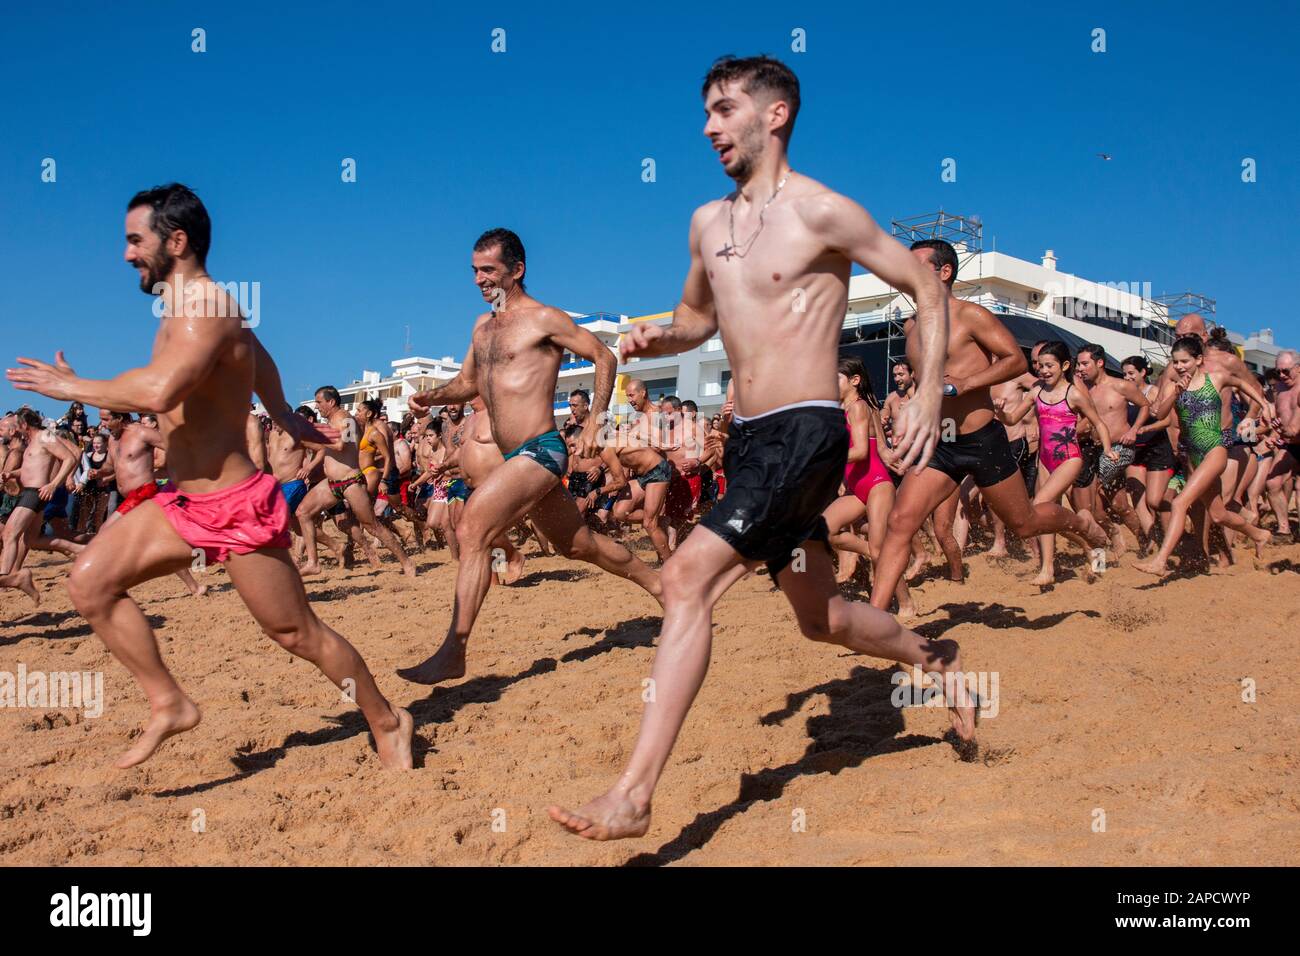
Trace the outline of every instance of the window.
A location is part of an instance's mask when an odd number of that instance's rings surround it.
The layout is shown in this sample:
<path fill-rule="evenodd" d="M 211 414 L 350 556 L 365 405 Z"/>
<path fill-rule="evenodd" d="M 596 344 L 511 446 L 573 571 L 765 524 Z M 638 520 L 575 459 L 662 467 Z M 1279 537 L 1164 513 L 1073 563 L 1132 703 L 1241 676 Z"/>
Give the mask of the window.
<path fill-rule="evenodd" d="M 644 383 L 648 397 L 653 401 L 658 402 L 663 395 L 677 395 L 677 380 L 675 376 L 670 378 L 647 380 Z"/>
<path fill-rule="evenodd" d="M 731 381 L 732 373 L 730 369 L 721 371 L 720 380 L 720 386 L 725 391 Z"/>

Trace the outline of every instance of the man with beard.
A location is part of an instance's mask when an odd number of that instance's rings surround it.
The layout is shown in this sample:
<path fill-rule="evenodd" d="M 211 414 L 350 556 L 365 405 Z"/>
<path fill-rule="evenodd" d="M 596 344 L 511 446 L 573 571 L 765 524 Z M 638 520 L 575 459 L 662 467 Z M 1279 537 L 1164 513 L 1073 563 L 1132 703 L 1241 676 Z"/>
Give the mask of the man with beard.
<path fill-rule="evenodd" d="M 909 361 L 905 359 L 895 361 L 892 370 L 894 389 L 886 398 L 881 413 L 881 425 L 887 437 L 891 435 L 893 421 L 899 417 L 903 409 L 916 393 L 916 383 L 913 369 Z"/>
<path fill-rule="evenodd" d="M 878 227 L 863 207 L 789 168 L 786 151 L 799 106 L 799 82 L 786 65 L 766 57 L 718 60 L 704 80 L 705 132 L 736 190 L 695 210 L 689 231 L 690 268 L 670 326 L 637 322 L 621 341 L 624 358 L 682 353 L 697 347 L 719 331 L 734 371 L 735 413 L 726 445 L 727 493 L 670 558 L 663 569 L 665 617 L 651 676 L 655 691 L 644 707 L 641 729 L 629 762 L 614 788 L 574 812 L 551 806 L 550 816 L 577 836 L 598 840 L 641 836 L 648 830 L 652 793 L 708 667 L 714 605 L 733 583 L 764 563 L 792 606 L 803 635 L 940 674 L 960 669 L 955 641 L 926 641 L 881 610 L 843 598 L 836 584 L 823 511 L 837 496 L 847 461 L 849 434 L 837 384 L 838 350 L 852 264 L 858 262 L 890 285 L 913 293 L 919 310 L 918 392 L 894 423 L 903 466 L 925 465 L 938 441 L 947 321 L 945 299 L 934 275 Z M 975 709 L 956 676 L 945 690 L 954 729 L 963 740 L 973 741 Z"/>
<path fill-rule="evenodd" d="M 210 218 L 198 197 L 185 186 L 175 183 L 138 193 L 127 205 L 125 260 L 139 273 L 141 290 L 161 296 L 161 318 L 149 363 L 104 381 L 79 377 L 58 351 L 52 364 L 22 357 L 6 377 L 17 388 L 108 407 L 144 409 L 159 414 L 172 484 L 96 537 L 76 559 L 67 586 L 74 605 L 119 660 L 134 674 L 150 700 L 151 714 L 142 732 L 115 765 L 124 769 L 146 761 L 165 739 L 197 726 L 201 714 L 163 664 L 153 630 L 127 589 L 189 566 L 196 548 L 208 562 L 224 562 L 232 584 L 264 631 L 284 649 L 311 662 L 364 712 L 384 767 L 411 768 L 412 717 L 383 698 L 358 651 L 315 616 L 289 554 L 288 512 L 278 484 L 250 462 L 245 435 L 249 401 L 255 391 L 274 419 L 296 436 L 327 444 L 339 437 L 331 430 L 318 430 L 294 415 L 283 394 L 276 365 L 243 319 L 238 306 L 207 273 L 204 264 L 211 238 Z"/>
<path fill-rule="evenodd" d="M 588 528 L 560 482 L 567 468 L 567 446 L 554 426 L 553 401 L 560 366 L 565 350 L 594 363 L 596 378 L 594 401 L 580 440 L 585 458 L 595 453 L 600 417 L 606 412 L 617 365 L 607 347 L 592 333 L 575 324 L 565 312 L 542 304 L 527 294 L 524 282 L 526 259 L 522 240 L 509 229 L 493 229 L 482 234 L 473 246 L 472 265 L 477 286 L 491 309 L 476 319 L 470 349 L 456 378 L 434 390 L 413 395 L 408 402 L 417 415 L 442 401 L 462 402 L 481 394 L 489 416 L 492 435 L 505 460 L 479 484 L 466 505 L 456 529 L 460 552 L 452 620 L 443 645 L 424 662 L 398 672 L 410 681 L 430 685 L 465 675 L 467 642 L 491 581 L 493 541 L 526 515 L 564 557 L 586 561 L 632 581 L 658 599 L 659 576 L 620 545 Z"/>

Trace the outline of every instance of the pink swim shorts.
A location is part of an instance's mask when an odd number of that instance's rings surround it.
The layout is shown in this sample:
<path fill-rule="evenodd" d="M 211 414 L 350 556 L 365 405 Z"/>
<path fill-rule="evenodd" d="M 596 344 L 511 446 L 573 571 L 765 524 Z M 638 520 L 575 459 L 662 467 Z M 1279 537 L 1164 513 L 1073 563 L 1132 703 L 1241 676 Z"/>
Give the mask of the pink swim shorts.
<path fill-rule="evenodd" d="M 199 494 L 182 492 L 169 483 L 153 498 L 179 536 L 192 547 L 202 548 L 209 563 L 224 562 L 230 553 L 245 554 L 265 548 L 288 548 L 291 543 L 288 508 L 279 484 L 272 475 L 259 471 L 235 485 L 213 492 Z"/>

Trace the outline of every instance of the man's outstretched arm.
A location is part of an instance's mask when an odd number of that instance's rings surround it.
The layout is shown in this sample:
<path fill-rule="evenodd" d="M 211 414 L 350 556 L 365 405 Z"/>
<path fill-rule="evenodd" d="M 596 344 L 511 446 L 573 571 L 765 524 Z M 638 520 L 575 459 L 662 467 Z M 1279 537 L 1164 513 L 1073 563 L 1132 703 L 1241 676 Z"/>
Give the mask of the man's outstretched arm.
<path fill-rule="evenodd" d="M 65 359 L 62 351 L 56 353 L 54 365 L 29 358 L 18 358 L 19 368 L 7 369 L 7 378 L 17 389 L 32 391 L 60 400 L 72 400 L 103 408 L 136 410 L 162 414 L 178 406 L 209 373 L 232 331 L 231 320 L 204 316 L 177 316 L 166 319 L 173 324 L 162 347 L 146 366 L 129 370 L 111 379 L 97 380 L 79 377 Z"/>
<path fill-rule="evenodd" d="M 882 230 L 861 206 L 846 197 L 830 192 L 809 199 L 799 207 L 801 216 L 813 232 L 822 237 L 827 246 L 872 272 L 890 285 L 912 296 L 917 308 L 916 325 L 922 355 L 917 370 L 916 395 L 899 414 L 902 434 L 896 434 L 896 446 L 905 466 L 925 467 L 937 445 L 948 337 L 947 292 L 935 272 Z"/>

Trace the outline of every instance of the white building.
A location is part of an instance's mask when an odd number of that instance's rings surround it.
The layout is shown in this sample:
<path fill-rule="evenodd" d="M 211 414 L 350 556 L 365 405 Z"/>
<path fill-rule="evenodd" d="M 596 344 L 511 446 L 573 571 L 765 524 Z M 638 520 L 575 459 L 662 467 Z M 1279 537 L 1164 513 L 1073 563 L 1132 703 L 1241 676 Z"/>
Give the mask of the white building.
<path fill-rule="evenodd" d="M 461 363 L 448 356 L 437 360 L 414 356 L 391 361 L 392 373 L 385 377 L 377 371 L 363 370 L 361 379 L 336 387 L 339 393 L 342 408 L 355 413 L 358 403 L 370 399 L 380 399 L 389 421 L 400 422 L 408 410 L 407 401 L 410 395 L 442 385 L 454 378 L 461 368 Z M 314 398 L 304 403 L 316 409 Z"/>

